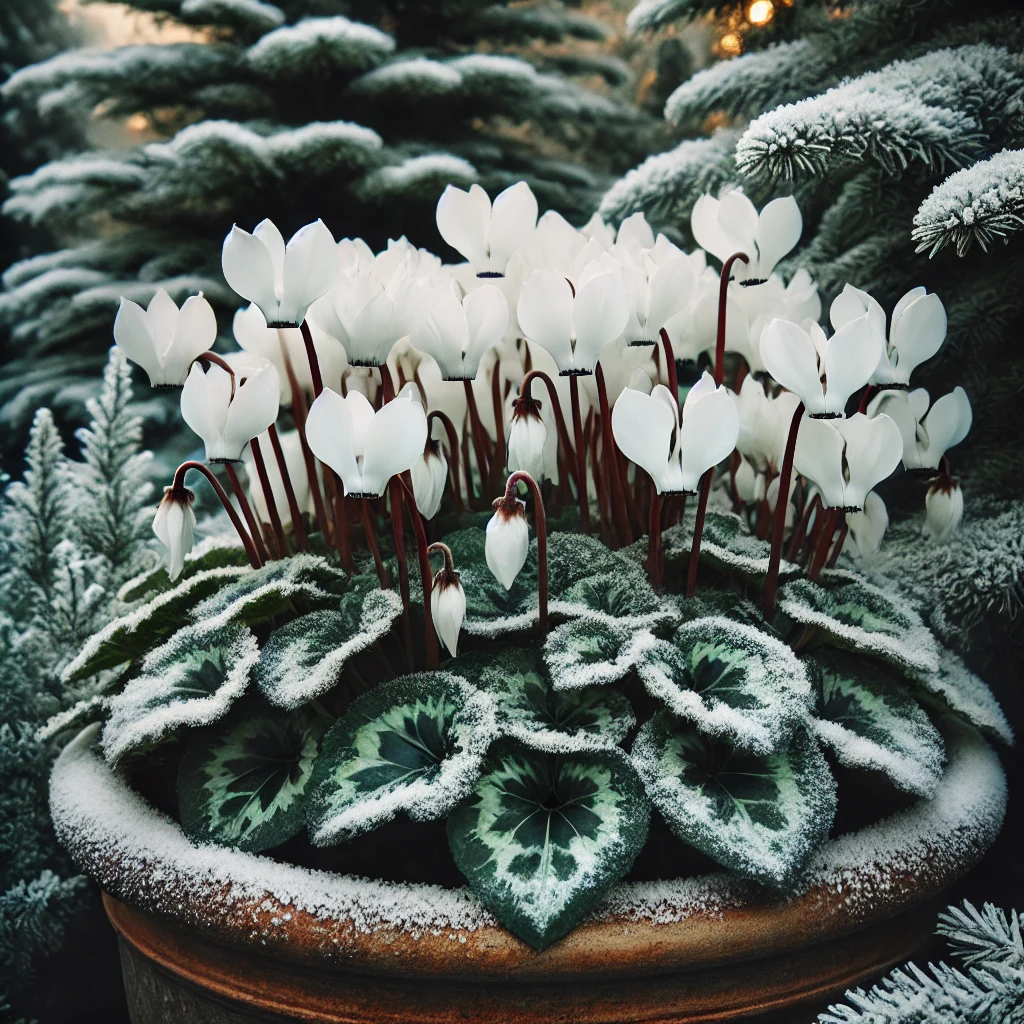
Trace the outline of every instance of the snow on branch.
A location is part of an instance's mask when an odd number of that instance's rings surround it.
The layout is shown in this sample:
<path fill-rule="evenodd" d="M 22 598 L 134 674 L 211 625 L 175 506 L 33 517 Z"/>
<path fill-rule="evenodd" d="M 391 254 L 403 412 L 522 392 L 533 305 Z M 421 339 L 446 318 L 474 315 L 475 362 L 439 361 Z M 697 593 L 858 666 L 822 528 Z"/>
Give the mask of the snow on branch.
<path fill-rule="evenodd" d="M 480 173 L 473 165 L 463 158 L 447 153 L 429 153 L 406 158 L 397 163 L 375 169 L 354 186 L 356 193 L 365 199 L 379 204 L 391 200 L 435 193 L 448 184 L 470 184 L 478 179 Z"/>
<path fill-rule="evenodd" d="M 934 188 L 930 196 L 923 201 L 914 219 L 913 239 L 918 243 L 917 252 L 928 251 L 932 257 L 949 244 L 955 246 L 958 255 L 963 257 L 975 242 L 986 251 L 999 240 L 1006 243 L 1010 235 L 1024 228 L 1024 150 L 1005 150 L 988 159 L 954 173 Z"/>
<path fill-rule="evenodd" d="M 257 0 L 182 0 L 179 18 L 187 23 L 194 24 L 222 26 L 239 30 L 262 33 L 278 28 L 285 22 L 285 13 L 277 6 Z"/>
<path fill-rule="evenodd" d="M 464 36 L 503 40 L 507 42 L 526 42 L 532 39 L 542 39 L 549 42 L 559 42 L 567 37 L 602 42 L 609 38 L 611 31 L 604 22 L 575 12 L 543 7 L 521 7 L 511 8 L 501 4 L 494 4 L 479 11 L 468 19 L 464 32 Z"/>
<path fill-rule="evenodd" d="M 647 30 L 653 30 L 680 18 L 691 17 L 709 5 L 698 0 L 640 0 L 627 17 L 627 27 L 629 31 L 635 33 Z"/>

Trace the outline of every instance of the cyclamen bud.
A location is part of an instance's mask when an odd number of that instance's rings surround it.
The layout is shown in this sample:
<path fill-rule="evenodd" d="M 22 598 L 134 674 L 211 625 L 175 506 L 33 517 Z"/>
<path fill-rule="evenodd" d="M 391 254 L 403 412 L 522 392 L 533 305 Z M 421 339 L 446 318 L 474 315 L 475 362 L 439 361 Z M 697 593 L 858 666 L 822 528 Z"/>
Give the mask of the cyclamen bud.
<path fill-rule="evenodd" d="M 486 529 L 485 555 L 488 566 L 494 576 L 506 589 L 510 589 L 526 561 L 529 549 L 529 533 L 524 501 L 507 495 L 494 501 L 495 514 L 488 523 Z"/>
<path fill-rule="evenodd" d="M 538 481 L 544 477 L 544 453 L 547 437 L 547 429 L 541 417 L 541 403 L 527 395 L 513 400 L 513 410 L 507 443 L 506 460 L 507 469 L 511 472 L 518 470 L 525 471 Z"/>
<path fill-rule="evenodd" d="M 963 493 L 957 481 L 946 474 L 930 481 L 930 485 L 926 497 L 926 521 L 922 532 L 938 543 L 947 543 L 957 531 L 963 518 L 964 508 Z"/>
<path fill-rule="evenodd" d="M 448 474 L 448 464 L 439 442 L 428 438 L 422 457 L 414 462 L 411 468 L 411 476 L 415 500 L 418 510 L 425 519 L 430 520 L 436 515 L 441 503 Z"/>
<path fill-rule="evenodd" d="M 446 545 L 438 543 L 430 546 L 429 553 L 441 552 L 446 564 L 434 575 L 431 593 L 431 616 L 434 627 L 440 639 L 453 657 L 457 655 L 457 644 L 466 609 L 466 598 L 460 579 L 460 574 L 454 568 L 450 549 Z"/>
<path fill-rule="evenodd" d="M 183 570 L 185 556 L 190 553 L 193 547 L 196 518 L 192 507 L 195 499 L 194 492 L 184 487 L 176 488 L 167 486 L 153 522 L 153 531 L 168 553 L 168 575 L 171 581 L 176 580 Z"/>

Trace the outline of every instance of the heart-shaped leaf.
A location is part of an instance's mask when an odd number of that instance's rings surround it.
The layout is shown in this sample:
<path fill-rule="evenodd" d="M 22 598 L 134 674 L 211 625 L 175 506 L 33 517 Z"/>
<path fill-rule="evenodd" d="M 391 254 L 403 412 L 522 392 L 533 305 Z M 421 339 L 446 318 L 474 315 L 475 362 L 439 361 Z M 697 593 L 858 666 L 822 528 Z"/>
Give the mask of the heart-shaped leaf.
<path fill-rule="evenodd" d="M 797 623 L 815 628 L 827 643 L 882 658 L 904 671 L 936 672 L 939 664 L 938 649 L 933 636 L 914 609 L 902 598 L 868 583 L 853 573 L 832 570 L 823 573 L 816 582 L 805 579 L 791 581 L 780 588 L 778 610 Z"/>
<path fill-rule="evenodd" d="M 224 716 L 234 702 L 246 690 L 252 669 L 259 657 L 258 645 L 252 633 L 244 626 L 207 623 L 184 628 L 144 660 L 141 675 L 128 683 L 122 693 L 109 699 L 109 718 L 103 728 L 101 743 L 108 759 L 115 760 L 143 745 L 156 742 L 182 726 L 195 727 L 208 725 Z"/>
<path fill-rule="evenodd" d="M 764 578 L 768 572 L 771 548 L 770 543 L 751 534 L 745 523 L 733 513 L 711 511 L 707 513 L 701 538 L 700 561 L 710 563 L 723 572 L 758 579 Z M 681 533 L 677 544 L 675 536 L 671 540 L 671 560 L 682 562 L 688 559 L 692 535 L 692 528 L 688 535 Z M 783 559 L 779 568 L 779 579 L 785 579 L 801 572 L 798 566 Z"/>
<path fill-rule="evenodd" d="M 636 625 L 635 620 L 618 620 L 595 615 L 571 620 L 557 627 L 549 633 L 543 649 L 544 661 L 551 678 L 552 686 L 557 690 L 572 690 L 617 682 L 636 666 L 657 641 L 649 629 Z"/>
<path fill-rule="evenodd" d="M 387 634 L 402 611 L 401 599 L 395 591 L 379 589 L 376 577 L 360 576 L 353 580 L 351 589 L 342 597 L 339 608 L 313 612 L 296 618 L 272 632 L 262 650 L 255 672 L 256 683 L 270 702 L 281 707 L 293 708 L 322 695 L 335 685 L 341 671 L 348 659 Z"/>
<path fill-rule="evenodd" d="M 639 779 L 621 751 L 594 751 L 563 756 L 531 751 L 512 741 L 504 741 L 493 749 L 471 796 L 452 812 L 448 820 L 448 836 L 454 860 L 479 898 L 507 928 L 535 948 L 542 949 L 568 933 L 628 871 L 645 842 L 650 808 Z"/>
<path fill-rule="evenodd" d="M 326 725 L 322 717 L 306 709 L 284 714 L 280 712 L 236 714 L 216 733 L 202 733 L 194 737 L 179 767 L 178 784 L 180 819 L 185 833 L 198 842 L 215 842 L 251 852 L 274 848 L 298 833 L 305 824 L 305 793 Z"/>
<path fill-rule="evenodd" d="M 722 738 L 755 753 L 766 754 L 785 744 L 812 705 L 812 691 L 802 664 L 786 645 L 751 626 L 718 617 L 692 620 L 681 625 L 670 641 L 654 640 L 639 660 L 637 671 L 649 693 L 663 702 L 672 713 L 695 723 L 706 734 Z"/>
<path fill-rule="evenodd" d="M 471 789 L 478 776 L 484 754 L 497 733 L 492 699 L 462 678 L 444 671 L 410 675 L 384 683 L 357 699 L 327 733 L 311 779 L 307 811 L 310 834 L 315 845 L 326 845 L 351 838 L 394 818 L 401 811 L 417 822 L 444 817 Z"/>
<path fill-rule="evenodd" d="M 128 604 L 171 589 L 182 581 L 190 578 L 200 572 L 226 567 L 247 567 L 249 563 L 247 554 L 236 536 L 232 538 L 218 537 L 208 538 L 201 542 L 185 557 L 181 574 L 176 581 L 171 581 L 164 566 L 160 566 L 131 579 L 122 586 L 117 595 L 119 601 Z"/>
<path fill-rule="evenodd" d="M 812 725 L 819 739 L 833 750 L 840 763 L 885 772 L 898 788 L 923 796 L 932 796 L 941 780 L 945 757 L 944 741 L 925 712 L 909 694 L 899 678 L 876 661 L 836 650 L 822 649 L 804 660 L 816 694 L 817 704 Z"/>
<path fill-rule="evenodd" d="M 298 554 L 282 560 L 268 563 L 260 569 L 252 571 L 204 601 L 195 610 L 194 616 L 197 621 L 238 622 L 253 625 L 283 614 L 294 615 L 297 610 L 308 611 L 335 605 L 351 584 L 344 572 L 333 567 L 322 557 L 309 554 Z"/>
<path fill-rule="evenodd" d="M 650 797 L 678 837 L 725 866 L 753 879 L 775 885 L 786 885 L 808 856 L 825 841 L 836 812 L 836 784 L 817 743 L 803 728 L 796 730 L 788 748 L 766 756 L 746 753 L 728 743 L 702 736 L 696 729 L 665 712 L 658 712 L 640 729 L 631 755 Z"/>
<path fill-rule="evenodd" d="M 114 620 L 90 637 L 79 653 L 62 671 L 63 682 L 78 681 L 105 669 L 139 660 L 178 630 L 190 622 L 194 607 L 206 597 L 253 572 L 249 566 L 214 569 L 199 572 L 126 615 Z"/>

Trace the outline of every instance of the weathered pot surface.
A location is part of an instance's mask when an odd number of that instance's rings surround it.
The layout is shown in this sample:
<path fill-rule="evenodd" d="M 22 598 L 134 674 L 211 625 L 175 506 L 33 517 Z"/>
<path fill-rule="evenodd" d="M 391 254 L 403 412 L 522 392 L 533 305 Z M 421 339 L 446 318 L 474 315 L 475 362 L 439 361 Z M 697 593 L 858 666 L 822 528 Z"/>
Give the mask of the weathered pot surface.
<path fill-rule="evenodd" d="M 949 762 L 937 795 L 874 825 L 828 842 L 803 869 L 797 895 L 782 898 L 723 874 L 615 887 L 594 916 L 544 952 L 536 952 L 501 927 L 468 890 L 386 883 L 299 868 L 225 848 L 193 846 L 174 822 L 145 803 L 94 751 L 95 730 L 87 730 L 65 749 L 54 768 L 50 806 L 58 836 L 80 866 L 106 889 L 108 914 L 121 937 L 128 996 L 135 1024 L 165 1021 L 255 1022 L 292 1020 L 344 1022 L 579 1022 L 724 1020 L 809 1001 L 820 1001 L 912 955 L 934 921 L 926 903 L 978 860 L 998 833 L 1005 811 L 1005 781 L 997 757 L 974 731 L 954 726 L 948 736 Z"/>

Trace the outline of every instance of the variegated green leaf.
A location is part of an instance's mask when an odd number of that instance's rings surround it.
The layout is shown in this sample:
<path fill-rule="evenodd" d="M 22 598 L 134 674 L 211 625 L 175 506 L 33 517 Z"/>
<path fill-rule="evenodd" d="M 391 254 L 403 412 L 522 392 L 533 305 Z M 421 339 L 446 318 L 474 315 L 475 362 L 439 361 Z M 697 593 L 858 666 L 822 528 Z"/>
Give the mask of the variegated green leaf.
<path fill-rule="evenodd" d="M 327 734 L 311 780 L 307 812 L 311 839 L 320 846 L 352 838 L 390 820 L 401 811 L 417 822 L 443 817 L 469 792 L 479 773 L 481 761 L 497 732 L 492 699 L 460 677 L 445 672 L 418 673 L 384 683 L 355 701 Z"/>
<path fill-rule="evenodd" d="M 805 627 L 813 627 L 825 643 L 880 657 L 904 671 L 936 672 L 939 664 L 938 649 L 933 636 L 914 609 L 903 599 L 866 582 L 853 573 L 832 570 L 823 573 L 816 582 L 805 579 L 791 581 L 780 588 L 778 608 L 784 616 Z"/>
<path fill-rule="evenodd" d="M 923 796 L 932 796 L 942 776 L 945 755 L 943 739 L 925 712 L 909 694 L 899 678 L 877 661 L 836 650 L 822 649 L 804 660 L 816 694 L 816 707 L 812 725 L 819 739 L 833 750 L 840 763 L 885 772 L 898 788 Z"/>
<path fill-rule="evenodd" d="M 771 548 L 770 542 L 752 535 L 744 522 L 734 513 L 712 511 L 707 513 L 701 538 L 700 561 L 709 563 L 725 573 L 760 579 L 767 575 Z M 682 564 L 688 558 L 692 535 L 692 528 L 688 534 L 681 533 L 678 539 L 681 543 L 675 543 L 675 537 L 671 541 L 671 558 Z M 798 566 L 783 559 L 779 568 L 779 579 L 785 579 L 801 572 Z"/>
<path fill-rule="evenodd" d="M 379 589 L 376 576 L 360 576 L 355 578 L 349 591 L 341 598 L 338 609 L 327 609 L 300 616 L 272 632 L 262 650 L 255 672 L 256 683 L 271 703 L 282 707 L 293 708 L 322 695 L 333 687 L 348 659 L 386 635 L 402 611 L 401 599 L 395 591 Z"/>
<path fill-rule="evenodd" d="M 812 691 L 802 664 L 785 644 L 752 627 L 721 617 L 695 619 L 680 626 L 670 641 L 654 640 L 639 660 L 637 671 L 648 692 L 661 701 L 674 714 L 694 722 L 702 731 L 763 755 L 784 745 L 812 706 Z"/>
<path fill-rule="evenodd" d="M 696 729 L 665 712 L 658 712 L 639 732 L 632 751 L 633 760 L 650 797 L 678 837 L 725 866 L 761 882 L 785 886 L 807 858 L 827 837 L 836 809 L 836 784 L 815 739 L 802 727 L 794 735 L 788 748 L 766 756 L 746 753 L 728 743 L 702 736 Z"/>
<path fill-rule="evenodd" d="M 195 841 L 219 843 L 252 852 L 273 848 L 295 835 L 305 825 L 305 794 L 326 724 L 323 718 L 306 708 L 288 713 L 275 712 L 234 715 L 217 731 L 199 733 L 190 744 L 179 768 L 178 791 L 181 823 L 186 833 Z"/>
<path fill-rule="evenodd" d="M 199 604 L 194 613 L 196 621 L 239 622 L 253 625 L 283 614 L 293 615 L 299 611 L 308 611 L 335 605 L 351 583 L 344 572 L 331 566 L 324 558 L 310 554 L 299 554 L 279 561 L 269 562 L 260 569 L 252 571 Z"/>
<path fill-rule="evenodd" d="M 543 656 L 554 690 L 572 690 L 617 682 L 633 669 L 657 641 L 652 632 L 630 619 L 619 620 L 595 615 L 571 620 L 552 630 L 545 641 Z"/>
<path fill-rule="evenodd" d="M 205 598 L 252 573 L 249 566 L 213 569 L 199 572 L 126 615 L 114 620 L 91 636 L 80 652 L 62 671 L 63 682 L 74 682 L 104 670 L 140 659 L 176 631 L 191 622 L 193 609 Z"/>
<path fill-rule="evenodd" d="M 620 691 L 599 687 L 562 691 L 555 690 L 541 654 L 534 649 L 508 648 L 495 655 L 466 655 L 452 663 L 451 670 L 474 682 L 494 697 L 500 731 L 537 750 L 566 753 L 578 751 L 615 748 L 625 737 L 636 722 L 628 699 Z"/>
<path fill-rule="evenodd" d="M 260 656 L 256 639 L 245 626 L 207 623 L 184 628 L 148 656 L 142 664 L 142 674 L 128 683 L 122 693 L 110 698 L 108 718 L 102 732 L 101 744 L 108 759 L 115 760 L 132 750 L 160 740 L 179 728 L 205 726 L 223 717 L 237 698 L 246 690 L 252 669 Z"/>
<path fill-rule="evenodd" d="M 509 740 L 495 746 L 471 795 L 448 818 L 448 836 L 454 859 L 475 893 L 508 929 L 538 950 L 567 934 L 600 900 L 607 890 L 627 873 L 646 839 L 650 808 L 641 783 L 621 751 L 594 751 L 563 756 L 531 751 Z"/>
<path fill-rule="evenodd" d="M 176 585 L 200 572 L 231 566 L 242 567 L 249 565 L 248 556 L 236 537 L 211 537 L 201 542 L 185 557 L 181 574 L 176 581 L 171 581 L 164 566 L 148 571 L 126 582 L 117 593 L 118 600 L 127 604 L 170 590 Z"/>

